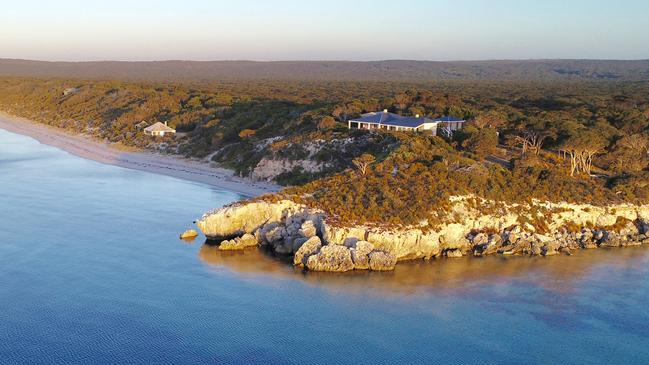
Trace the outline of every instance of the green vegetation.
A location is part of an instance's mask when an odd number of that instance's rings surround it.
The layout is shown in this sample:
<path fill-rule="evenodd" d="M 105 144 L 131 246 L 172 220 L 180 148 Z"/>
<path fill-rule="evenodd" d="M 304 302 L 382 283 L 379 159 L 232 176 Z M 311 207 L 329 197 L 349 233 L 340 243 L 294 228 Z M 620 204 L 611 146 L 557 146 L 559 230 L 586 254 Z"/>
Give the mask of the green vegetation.
<path fill-rule="evenodd" d="M 244 176 L 265 176 L 285 185 L 298 185 L 285 191 L 284 195 L 321 208 L 344 222 L 386 222 L 394 224 L 417 224 L 422 220 L 435 221 L 435 211 L 443 211 L 452 195 L 470 194 L 502 202 L 526 202 L 535 199 L 603 204 L 613 202 L 648 202 L 649 82 L 465 82 L 409 83 L 357 81 L 266 81 L 260 80 L 189 83 L 168 83 L 22 78 L 0 78 L 0 109 L 48 124 L 126 145 L 201 158 L 207 158 Z M 423 134 L 347 130 L 346 120 L 365 112 L 385 109 L 407 115 L 450 115 L 471 121 L 449 139 Z M 166 121 L 180 133 L 159 140 L 143 135 L 142 122 Z M 271 161 L 280 161 L 285 168 L 263 175 L 262 167 Z"/>
<path fill-rule="evenodd" d="M 625 182 L 618 181 L 619 177 L 589 178 L 585 176 L 578 178 L 570 177 L 570 162 L 552 153 L 544 152 L 537 156 L 529 153 L 513 159 L 511 168 L 504 167 L 497 163 L 484 162 L 473 154 L 459 152 L 441 138 L 421 135 L 401 134 L 399 138 L 401 142 L 400 147 L 383 160 L 372 165 L 364 172 L 360 170 L 350 170 L 303 185 L 285 190 L 283 196 L 323 210 L 342 223 L 353 224 L 372 222 L 384 222 L 395 225 L 416 225 L 424 221 L 434 225 L 449 209 L 449 197 L 456 195 L 473 195 L 498 202 L 529 204 L 533 199 L 579 203 L 601 204 L 626 202 L 645 203 L 649 201 L 648 173 L 643 171 L 644 176 L 634 175 L 643 182 L 634 184 L 624 177 Z"/>

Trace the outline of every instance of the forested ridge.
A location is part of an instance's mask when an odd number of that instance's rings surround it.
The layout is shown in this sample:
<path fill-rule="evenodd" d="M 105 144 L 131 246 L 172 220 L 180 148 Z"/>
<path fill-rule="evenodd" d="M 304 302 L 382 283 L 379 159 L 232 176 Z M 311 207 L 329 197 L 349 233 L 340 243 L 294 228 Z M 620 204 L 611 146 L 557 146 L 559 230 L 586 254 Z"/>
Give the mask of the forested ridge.
<path fill-rule="evenodd" d="M 589 82 L 467 81 L 421 82 L 256 80 L 187 82 L 164 82 L 47 78 L 4 77 L 0 79 L 0 110 L 80 133 L 85 133 L 116 143 L 211 160 L 244 176 L 271 179 L 292 186 L 284 195 L 321 208 L 346 221 L 389 221 L 395 224 L 411 224 L 429 218 L 430 209 L 443 208 L 452 194 L 472 194 L 497 201 L 522 202 L 534 199 L 602 204 L 613 202 L 648 202 L 649 82 L 593 81 Z M 366 112 L 384 109 L 404 115 L 455 116 L 468 120 L 466 128 L 449 138 L 420 134 L 347 130 L 346 120 Z M 180 133 L 159 140 L 144 135 L 139 122 L 149 125 L 157 121 L 166 122 Z"/>
<path fill-rule="evenodd" d="M 243 80 L 342 81 L 424 82 L 445 81 L 550 81 L 649 81 L 649 60 L 590 60 L 568 59 L 457 61 L 423 61 L 401 60 L 363 61 L 273 61 L 267 62 L 245 61 L 176 61 L 121 62 L 115 61 L 76 62 L 53 62 L 7 59 L 0 59 L 0 75 L 70 78 L 114 79 L 165 82 L 191 82 L 204 81 Z"/>

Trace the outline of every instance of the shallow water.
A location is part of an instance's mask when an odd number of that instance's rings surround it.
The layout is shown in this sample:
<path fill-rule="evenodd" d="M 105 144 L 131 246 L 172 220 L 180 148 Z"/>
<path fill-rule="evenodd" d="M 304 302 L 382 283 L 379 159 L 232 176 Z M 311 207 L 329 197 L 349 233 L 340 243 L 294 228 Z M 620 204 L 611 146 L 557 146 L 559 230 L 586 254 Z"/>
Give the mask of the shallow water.
<path fill-rule="evenodd" d="M 462 363 L 467 364 L 602 363 L 649 364 L 649 247 L 587 251 L 571 257 L 458 259 L 402 264 L 392 273 L 307 274 L 256 250 L 223 253 L 202 244 L 202 237 L 188 244 L 176 236 L 204 211 L 239 198 L 236 194 L 168 177 L 86 161 L 24 137 L 0 130 L 0 362 L 4 364 L 187 363 L 327 364 Z"/>

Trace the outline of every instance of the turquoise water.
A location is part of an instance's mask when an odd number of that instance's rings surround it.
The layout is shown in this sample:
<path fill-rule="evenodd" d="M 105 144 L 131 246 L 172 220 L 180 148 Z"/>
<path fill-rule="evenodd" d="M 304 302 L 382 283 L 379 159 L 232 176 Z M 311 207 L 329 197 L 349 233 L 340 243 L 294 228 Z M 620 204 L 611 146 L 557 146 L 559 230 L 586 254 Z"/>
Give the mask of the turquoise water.
<path fill-rule="evenodd" d="M 81 159 L 28 138 L 0 130 L 0 329 L 0 364 L 186 363 L 191 364 L 384 364 L 405 363 L 520 364 L 649 363 L 649 247 L 587 251 L 571 257 L 458 259 L 402 264 L 393 273 L 358 273 L 346 275 L 304 273 L 255 250 L 238 253 L 223 253 L 202 244 L 203 238 L 187 244 L 176 236 L 204 211 L 238 199 L 237 194 L 167 177 L 119 168 Z"/>

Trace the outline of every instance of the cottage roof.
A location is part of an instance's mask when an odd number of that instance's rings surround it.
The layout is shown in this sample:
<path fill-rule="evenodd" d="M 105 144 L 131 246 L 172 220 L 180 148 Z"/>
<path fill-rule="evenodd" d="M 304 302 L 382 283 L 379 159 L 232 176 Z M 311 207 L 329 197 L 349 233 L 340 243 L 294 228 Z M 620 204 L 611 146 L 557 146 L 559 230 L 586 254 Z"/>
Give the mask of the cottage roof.
<path fill-rule="evenodd" d="M 147 132 L 170 132 L 175 133 L 175 129 L 171 128 L 164 124 L 160 122 L 157 122 L 152 125 L 143 129 Z"/>

